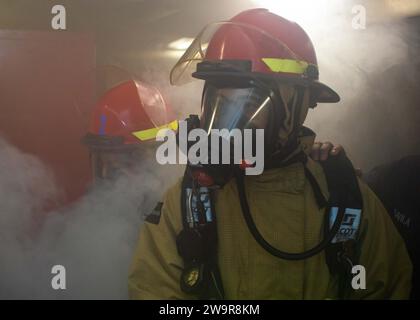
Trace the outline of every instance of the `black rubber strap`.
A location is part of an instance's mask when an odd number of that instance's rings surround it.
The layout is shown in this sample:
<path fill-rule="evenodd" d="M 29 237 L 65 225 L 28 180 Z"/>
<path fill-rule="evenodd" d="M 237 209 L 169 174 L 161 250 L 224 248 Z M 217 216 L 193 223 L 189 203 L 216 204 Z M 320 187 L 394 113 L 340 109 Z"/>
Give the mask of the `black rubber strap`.
<path fill-rule="evenodd" d="M 182 220 L 183 224 L 183 228 L 185 229 L 189 228 L 187 218 L 186 196 L 186 191 L 188 187 L 191 187 L 191 179 L 189 176 L 188 167 L 185 171 L 182 181 L 181 188 L 181 198 L 180 200 Z"/>

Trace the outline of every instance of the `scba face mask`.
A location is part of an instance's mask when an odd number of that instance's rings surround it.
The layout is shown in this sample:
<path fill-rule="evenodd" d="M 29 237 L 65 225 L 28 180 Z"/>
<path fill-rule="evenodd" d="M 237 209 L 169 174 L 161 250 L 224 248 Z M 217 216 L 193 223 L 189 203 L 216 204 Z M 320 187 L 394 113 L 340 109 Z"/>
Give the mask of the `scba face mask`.
<path fill-rule="evenodd" d="M 301 125 L 308 109 L 303 107 L 305 88 L 286 84 L 280 85 L 276 82 L 266 83 L 256 80 L 249 81 L 236 84 L 206 81 L 203 93 L 202 104 L 202 112 L 199 127 L 205 130 L 210 140 L 215 131 L 222 141 L 217 145 L 217 164 L 214 163 L 214 143 L 208 143 L 209 163 L 201 166 L 213 176 L 217 176 L 216 180 L 220 181 L 230 176 L 235 168 L 239 166 L 243 169 L 248 165 L 259 165 L 255 161 L 259 155 L 259 161 L 264 163 L 288 143 L 288 139 L 293 132 L 296 125 Z M 229 147 L 228 158 L 224 156 L 223 143 Z M 238 153 L 240 158 L 238 162 Z"/>
<path fill-rule="evenodd" d="M 273 105 L 272 93 L 268 90 L 253 86 L 223 86 L 207 83 L 204 89 L 202 103 L 202 113 L 200 127 L 203 128 L 212 139 L 214 135 L 219 135 L 221 139 L 221 143 L 229 146 L 230 159 L 227 159 L 224 154 L 220 154 L 219 159 L 221 163 L 240 164 L 241 162 L 252 163 L 256 161 L 256 157 L 259 157 L 260 162 L 264 162 L 265 151 L 266 147 L 264 141 L 269 141 L 272 134 L 273 136 L 274 120 L 270 117 L 273 113 Z"/>
<path fill-rule="evenodd" d="M 212 82 L 206 82 L 203 93 L 202 102 L 202 112 L 199 127 L 206 132 L 208 140 L 208 163 L 201 166 L 221 184 L 230 176 L 236 167 L 244 168 L 247 174 L 261 174 L 264 168 L 265 145 L 264 141 L 269 141 L 266 136 L 272 134 L 274 121 L 270 117 L 273 111 L 273 100 L 270 91 L 253 85 L 249 83 L 233 84 L 224 84 Z"/>
<path fill-rule="evenodd" d="M 201 126 L 210 136 L 211 130 L 226 130 L 231 131 L 238 128 L 242 133 L 247 129 L 251 131 L 254 137 L 257 129 L 264 130 L 265 158 L 269 157 L 274 153 L 288 144 L 290 138 L 294 139 L 293 134 L 303 123 L 308 111 L 308 90 L 301 86 L 277 83 L 259 83 L 252 80 L 243 86 L 233 86 L 219 85 L 207 82 L 203 92 Z"/>
<path fill-rule="evenodd" d="M 123 177 L 129 177 L 138 173 L 141 169 L 141 165 L 148 161 L 148 159 L 152 159 L 154 151 L 153 144 L 147 147 L 145 146 L 140 147 L 138 146 L 129 150 L 120 151 L 112 150 L 101 150 L 95 149 L 91 150 L 90 155 L 91 167 L 93 179 L 95 184 L 101 184 L 105 182 L 112 183 Z"/>
<path fill-rule="evenodd" d="M 202 106 L 203 111 L 201 121 L 202 126 L 208 133 L 213 129 L 225 129 L 229 130 L 238 129 L 242 130 L 247 129 L 268 129 L 270 124 L 269 117 L 272 112 L 273 102 L 268 92 L 256 87 L 234 88 L 236 87 L 218 87 L 212 84 L 207 84 L 204 90 Z"/>

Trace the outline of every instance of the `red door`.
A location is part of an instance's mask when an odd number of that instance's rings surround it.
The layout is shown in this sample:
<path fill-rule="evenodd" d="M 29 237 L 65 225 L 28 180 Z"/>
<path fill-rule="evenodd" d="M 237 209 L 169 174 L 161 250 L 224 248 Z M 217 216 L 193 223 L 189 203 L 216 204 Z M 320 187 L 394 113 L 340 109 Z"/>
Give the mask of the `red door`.
<path fill-rule="evenodd" d="M 89 163 L 87 150 L 80 144 L 80 140 L 85 132 L 91 107 L 94 101 L 95 79 L 95 48 L 93 38 L 85 34 L 67 32 L 38 32 L 0 31 L 0 135 L 22 151 L 36 155 L 52 169 L 59 187 L 64 191 L 63 204 L 73 201 L 83 194 L 90 179 Z"/>

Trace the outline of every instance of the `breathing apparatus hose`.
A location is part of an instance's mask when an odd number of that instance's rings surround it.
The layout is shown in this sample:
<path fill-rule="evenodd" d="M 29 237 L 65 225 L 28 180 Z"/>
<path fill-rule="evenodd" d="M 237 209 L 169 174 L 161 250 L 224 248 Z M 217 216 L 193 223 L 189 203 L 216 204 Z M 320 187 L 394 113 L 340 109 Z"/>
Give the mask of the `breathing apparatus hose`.
<path fill-rule="evenodd" d="M 250 232 L 259 245 L 270 254 L 278 258 L 286 260 L 301 260 L 309 258 L 319 253 L 325 249 L 336 235 L 339 229 L 344 216 L 345 209 L 340 207 L 334 223 L 332 227 L 319 244 L 308 250 L 300 253 L 291 253 L 280 250 L 274 247 L 268 242 L 264 238 L 257 228 L 251 214 L 248 202 L 246 196 L 244 180 L 244 173 L 237 170 L 235 176 L 236 183 L 239 195 L 240 203 L 244 219 Z M 329 208 L 326 206 L 326 215 Z M 329 223 L 327 219 L 325 223 Z M 311 179 L 309 179 L 310 183 Z"/>

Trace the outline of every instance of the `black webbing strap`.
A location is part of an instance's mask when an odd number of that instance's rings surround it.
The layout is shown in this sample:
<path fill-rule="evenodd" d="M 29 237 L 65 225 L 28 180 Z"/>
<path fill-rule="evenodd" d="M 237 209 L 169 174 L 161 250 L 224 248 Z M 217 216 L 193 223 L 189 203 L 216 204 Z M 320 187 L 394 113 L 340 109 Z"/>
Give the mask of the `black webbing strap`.
<path fill-rule="evenodd" d="M 339 232 L 351 232 L 351 237 L 347 235 L 335 238 L 326 249 L 326 261 L 331 274 L 339 276 L 339 296 L 344 299 L 349 291 L 351 280 L 351 268 L 358 263 L 358 247 L 357 242 L 360 229 L 361 219 L 361 215 L 363 207 L 363 201 L 354 167 L 344 153 L 333 157 L 329 157 L 329 159 L 321 163 L 324 171 L 327 182 L 330 195 L 329 203 L 329 207 L 333 208 L 336 207 L 340 211 L 344 211 L 344 220 Z M 351 226 L 356 216 L 352 212 L 360 212 L 358 217 L 359 223 L 356 228 Z M 331 217 L 325 221 L 325 233 L 327 233 L 331 222 Z M 346 225 L 350 226 L 347 229 Z"/>

